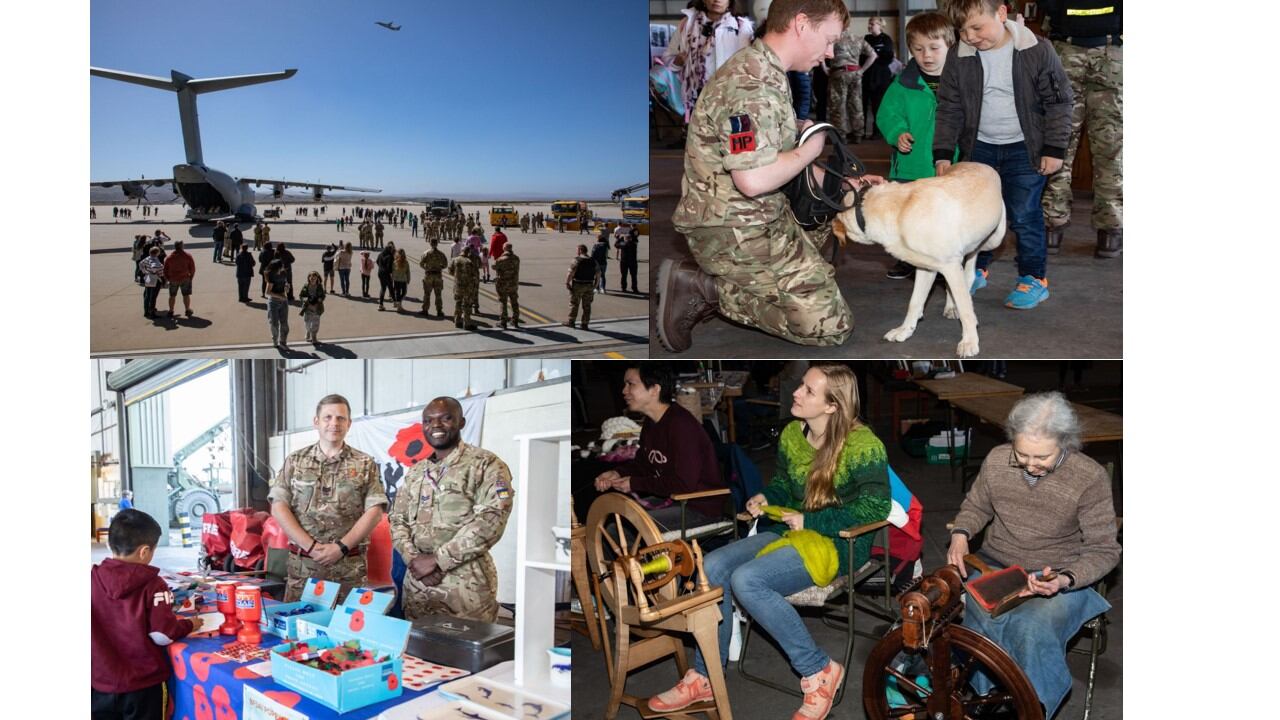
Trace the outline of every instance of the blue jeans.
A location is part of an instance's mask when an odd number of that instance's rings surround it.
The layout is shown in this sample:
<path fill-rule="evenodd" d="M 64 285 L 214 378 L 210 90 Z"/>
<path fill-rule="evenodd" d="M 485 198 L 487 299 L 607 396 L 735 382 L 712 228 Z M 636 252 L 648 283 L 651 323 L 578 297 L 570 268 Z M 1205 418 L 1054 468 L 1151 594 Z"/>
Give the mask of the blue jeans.
<path fill-rule="evenodd" d="M 1088 620 L 1110 609 L 1110 604 L 1090 587 L 1046 597 L 1035 597 L 995 619 L 977 605 L 967 593 L 962 624 L 993 640 L 1005 650 L 1025 673 L 1046 711 L 1045 718 L 1052 718 L 1071 688 L 1072 680 L 1066 661 L 1066 645 Z M 991 687 L 991 680 L 979 671 L 973 677 L 972 684 L 979 693 L 986 693 Z M 975 571 L 968 576 L 971 581 L 979 574 Z"/>
<path fill-rule="evenodd" d="M 1006 145 L 993 145 L 976 140 L 972 153 L 966 160 L 985 164 L 995 169 L 1000 176 L 1009 229 L 1015 233 L 1017 244 L 1016 262 L 1019 276 L 1028 275 L 1044 279 L 1047 252 L 1041 196 L 1047 179 L 1031 163 L 1024 143 L 1020 142 Z M 978 269 L 985 269 L 990 263 L 993 253 L 986 251 L 979 253 L 976 264 Z"/>
<path fill-rule="evenodd" d="M 268 321 L 271 332 L 273 343 L 280 344 L 286 344 L 289 330 L 288 323 L 288 312 L 289 308 L 286 302 L 270 298 L 267 305 Z"/>
<path fill-rule="evenodd" d="M 213 246 L 213 260 L 216 262 L 220 262 L 220 258 L 222 254 L 223 247 L 224 241 L 215 239 Z"/>
<path fill-rule="evenodd" d="M 781 645 L 795 671 L 802 676 L 812 675 L 822 670 L 830 660 L 829 656 L 816 645 L 796 609 L 786 601 L 785 597 L 815 584 L 794 547 L 784 547 L 759 558 L 755 556 L 762 548 L 781 537 L 773 532 L 766 532 L 731 543 L 705 556 L 705 569 L 710 583 L 724 588 L 721 610 L 723 618 L 718 630 L 718 643 L 722 663 L 726 662 L 731 638 L 734 600 Z M 693 668 L 706 677 L 707 667 L 701 652 L 696 651 Z"/>
<path fill-rule="evenodd" d="M 802 121 L 808 118 L 810 114 L 812 91 L 812 77 L 810 72 L 789 71 L 787 75 L 792 93 L 793 107 L 798 121 Z"/>

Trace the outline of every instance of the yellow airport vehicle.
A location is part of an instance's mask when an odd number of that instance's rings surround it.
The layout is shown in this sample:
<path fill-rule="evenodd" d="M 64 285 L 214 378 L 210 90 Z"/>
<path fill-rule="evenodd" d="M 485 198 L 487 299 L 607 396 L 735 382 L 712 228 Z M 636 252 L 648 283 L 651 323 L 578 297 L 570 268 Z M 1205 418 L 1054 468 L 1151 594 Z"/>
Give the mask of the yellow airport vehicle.
<path fill-rule="evenodd" d="M 489 215 L 489 224 L 495 228 L 515 227 L 519 225 L 519 216 L 513 206 L 495 206 L 490 208 Z"/>
<path fill-rule="evenodd" d="M 553 230 L 561 229 L 561 221 L 563 221 L 563 230 L 577 232 L 579 228 L 579 216 L 591 217 L 586 201 L 568 200 L 552 202 L 550 214 L 544 217 L 544 224 L 546 228 Z"/>
<path fill-rule="evenodd" d="M 622 200 L 621 207 L 624 222 L 636 228 L 639 234 L 648 235 L 650 231 L 650 219 L 649 196 L 641 197 L 627 197 Z"/>

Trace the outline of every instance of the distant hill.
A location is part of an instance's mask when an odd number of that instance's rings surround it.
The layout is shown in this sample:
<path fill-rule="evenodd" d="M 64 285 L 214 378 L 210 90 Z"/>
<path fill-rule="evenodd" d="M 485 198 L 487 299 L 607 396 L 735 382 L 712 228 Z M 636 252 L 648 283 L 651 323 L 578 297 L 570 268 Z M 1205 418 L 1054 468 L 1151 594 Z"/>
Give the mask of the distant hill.
<path fill-rule="evenodd" d="M 376 204 L 403 203 L 407 202 L 423 204 L 434 198 L 448 198 L 469 203 L 504 202 L 550 202 L 563 199 L 584 200 L 594 203 L 610 202 L 608 197 L 585 197 L 562 194 L 549 194 L 539 193 L 483 194 L 470 193 L 452 194 L 451 193 L 379 194 L 328 193 L 324 197 L 324 202 L 355 204 L 359 203 Z M 122 205 L 133 204 L 138 201 L 126 199 L 119 187 L 108 188 L 90 187 L 90 204 Z M 256 192 L 256 204 L 311 202 L 309 193 L 287 193 L 283 199 L 275 199 L 267 192 Z M 163 204 L 182 202 L 176 193 L 167 186 L 163 188 L 149 188 L 147 195 L 149 204 Z"/>

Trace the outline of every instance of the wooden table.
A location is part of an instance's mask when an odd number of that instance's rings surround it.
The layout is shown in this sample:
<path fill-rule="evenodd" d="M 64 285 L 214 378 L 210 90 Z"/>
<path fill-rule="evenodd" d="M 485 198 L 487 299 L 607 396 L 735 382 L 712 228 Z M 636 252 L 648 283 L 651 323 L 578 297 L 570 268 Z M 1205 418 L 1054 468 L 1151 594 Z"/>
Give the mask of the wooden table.
<path fill-rule="evenodd" d="M 1071 406 L 1076 412 L 1081 422 L 1083 432 L 1082 439 L 1083 444 L 1122 440 L 1122 416 L 1109 412 L 1072 402 Z M 1004 395 L 963 398 L 957 399 L 952 403 L 956 409 L 989 424 L 1003 426 L 1019 396 Z"/>
<path fill-rule="evenodd" d="M 1072 402 L 1071 405 L 1077 414 L 1082 426 L 1082 443 L 1122 442 L 1122 433 L 1123 421 L 1120 415 Z M 956 398 L 950 404 L 961 413 L 978 419 L 979 421 L 999 427 L 1003 427 L 1011 410 L 1020 397 L 1013 395 Z M 965 490 L 967 467 L 962 469 L 962 491 Z"/>
<path fill-rule="evenodd" d="M 955 482 L 957 465 L 953 432 L 955 425 L 955 403 L 961 400 L 988 397 L 1007 397 L 1012 405 L 1023 393 L 1025 388 L 976 373 L 960 373 L 954 377 L 941 379 L 914 379 L 914 383 L 933 395 L 946 404 L 948 413 L 948 423 L 949 469 L 951 480 Z M 962 471 L 961 482 L 963 492 L 963 475 Z M 959 465 L 963 471 L 963 461 Z"/>

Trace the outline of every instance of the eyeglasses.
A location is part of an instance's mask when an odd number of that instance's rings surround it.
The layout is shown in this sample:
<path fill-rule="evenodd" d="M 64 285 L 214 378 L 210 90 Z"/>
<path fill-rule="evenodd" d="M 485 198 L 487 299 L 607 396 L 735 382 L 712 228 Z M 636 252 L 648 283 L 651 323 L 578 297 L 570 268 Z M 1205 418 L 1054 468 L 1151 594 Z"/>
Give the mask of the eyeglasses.
<path fill-rule="evenodd" d="M 1008 462 L 1009 467 L 1022 469 L 1023 471 L 1027 471 L 1029 462 L 1019 461 L 1017 452 L 1011 449 Z M 1047 463 L 1049 466 L 1045 473 L 1045 476 L 1053 473 L 1061 463 L 1064 451 L 1059 448 L 1057 457 L 1053 458 L 1051 463 Z"/>

